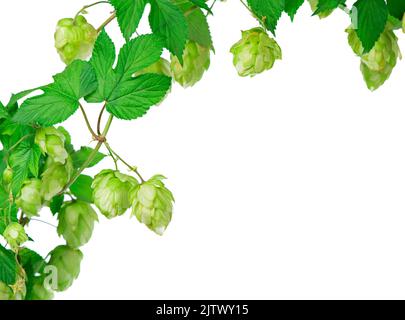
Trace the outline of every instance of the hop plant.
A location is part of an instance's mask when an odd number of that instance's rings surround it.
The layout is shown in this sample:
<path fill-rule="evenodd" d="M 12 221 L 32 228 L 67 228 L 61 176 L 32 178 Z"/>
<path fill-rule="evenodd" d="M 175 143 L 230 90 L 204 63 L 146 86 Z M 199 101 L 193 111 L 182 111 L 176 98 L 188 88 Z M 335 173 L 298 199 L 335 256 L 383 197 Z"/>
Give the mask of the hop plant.
<path fill-rule="evenodd" d="M 57 247 L 50 253 L 51 257 L 48 265 L 56 268 L 57 272 L 57 287 L 56 291 L 64 291 L 70 287 L 75 279 L 79 276 L 80 272 L 80 265 L 83 258 L 83 255 L 81 251 L 77 249 L 73 249 L 67 246 L 62 245 Z"/>
<path fill-rule="evenodd" d="M 170 77 L 172 76 L 169 61 L 161 57 L 158 61 L 151 65 L 136 73 L 135 76 L 139 76 L 139 75 L 151 73 L 154 74 L 164 75 Z"/>
<path fill-rule="evenodd" d="M 45 170 L 41 177 L 42 181 L 41 190 L 41 194 L 45 201 L 49 201 L 56 195 L 63 190 L 65 186 L 68 182 L 73 172 L 73 166 L 70 157 L 68 157 L 64 165 L 53 161 L 51 158 L 48 158 L 45 166 Z"/>
<path fill-rule="evenodd" d="M 95 177 L 93 183 L 92 183 L 94 203 L 103 215 L 109 219 L 122 215 L 131 205 L 129 191 L 138 185 L 138 181 L 132 177 L 113 170 L 103 170 Z"/>
<path fill-rule="evenodd" d="M 68 64 L 77 59 L 86 60 L 92 52 L 97 36 L 97 31 L 92 25 L 88 23 L 84 16 L 79 15 L 75 18 L 66 18 L 62 19 L 58 22 L 54 38 L 55 38 L 55 46 L 63 62 Z"/>
<path fill-rule="evenodd" d="M 32 218 L 34 216 L 38 216 L 38 211 L 42 208 L 43 202 L 41 191 L 41 180 L 33 178 L 24 182 L 23 186 L 19 195 L 16 200 L 16 204 L 25 214 L 28 218 Z"/>
<path fill-rule="evenodd" d="M 72 201 L 74 202 L 67 203 L 62 207 L 58 217 L 59 222 L 57 230 L 59 235 L 63 236 L 66 241 L 68 246 L 72 248 L 79 248 L 89 241 L 93 232 L 94 224 L 98 219 L 96 212 L 93 209 L 90 204 L 82 201 Z"/>
<path fill-rule="evenodd" d="M 192 41 L 188 41 L 185 47 L 183 55 L 183 65 L 176 56 L 171 55 L 171 68 L 172 74 L 176 82 L 185 88 L 192 86 L 202 79 L 204 72 L 209 69 L 210 63 L 210 49 L 202 46 Z"/>
<path fill-rule="evenodd" d="M 352 28 L 347 28 L 348 37 L 348 41 L 355 54 L 361 58 L 361 69 L 365 82 L 370 90 L 376 90 L 389 78 L 396 64 L 398 59 L 401 59 L 401 53 L 398 44 L 398 39 L 389 25 L 387 27 L 380 37 L 371 51 L 365 54 L 360 40 L 357 35 L 356 31 Z"/>
<path fill-rule="evenodd" d="M 23 226 L 16 222 L 13 222 L 8 225 L 4 231 L 3 236 L 6 240 L 12 249 L 14 250 L 18 249 L 21 245 L 27 241 L 28 241 L 28 237 L 25 231 Z"/>
<path fill-rule="evenodd" d="M 135 187 L 132 195 L 133 199 L 132 215 L 135 215 L 140 222 L 144 224 L 150 229 L 156 233 L 162 235 L 171 221 L 174 198 L 172 194 L 165 186 L 163 182 L 164 177 L 160 175 L 156 175 L 149 180 Z"/>
<path fill-rule="evenodd" d="M 248 76 L 254 76 L 272 68 L 276 60 L 282 59 L 282 53 L 281 49 L 275 40 L 269 37 L 265 30 L 261 28 L 254 28 L 246 31 L 242 31 L 242 39 L 232 46 L 230 51 L 234 55 L 233 62 L 237 70 L 239 75 L 243 77 Z"/>
<path fill-rule="evenodd" d="M 53 127 L 47 128 L 41 128 L 36 131 L 35 142 L 40 148 L 43 153 L 49 155 L 53 160 L 55 162 L 63 164 L 65 163 L 68 157 L 68 153 L 65 148 L 65 138 L 64 134 L 60 131 Z"/>
<path fill-rule="evenodd" d="M 308 0 L 309 3 L 312 11 L 315 12 L 318 8 L 319 0 Z M 334 10 L 327 10 L 327 11 L 317 14 L 319 18 L 323 19 L 324 18 L 328 17 Z"/>
<path fill-rule="evenodd" d="M 2 282 L 0 282 L 0 301 L 9 300 L 13 300 L 14 296 L 12 289 L 9 286 Z"/>

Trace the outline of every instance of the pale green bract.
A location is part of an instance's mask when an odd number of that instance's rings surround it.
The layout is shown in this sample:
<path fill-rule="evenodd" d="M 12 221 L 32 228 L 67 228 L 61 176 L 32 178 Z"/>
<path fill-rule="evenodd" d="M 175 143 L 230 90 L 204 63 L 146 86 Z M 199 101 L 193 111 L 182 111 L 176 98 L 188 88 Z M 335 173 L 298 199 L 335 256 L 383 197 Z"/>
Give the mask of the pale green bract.
<path fill-rule="evenodd" d="M 77 249 L 73 249 L 67 246 L 62 245 L 57 247 L 50 253 L 51 257 L 48 265 L 56 268 L 57 272 L 57 286 L 56 291 L 64 291 L 70 287 L 75 279 L 79 276 L 80 272 L 80 267 L 83 256 L 82 252 Z"/>
<path fill-rule="evenodd" d="M 387 26 L 384 32 L 383 32 L 373 48 L 370 52 L 364 54 L 364 50 L 360 40 L 357 35 L 356 31 L 351 27 L 346 30 L 348 34 L 348 41 L 355 54 L 361 58 L 361 70 L 365 81 L 369 89 L 373 91 L 379 88 L 390 76 L 398 60 L 402 58 L 400 49 L 398 45 L 398 39 L 390 26 Z"/>
<path fill-rule="evenodd" d="M 130 197 L 130 190 L 138 185 L 138 181 L 132 177 L 113 170 L 104 170 L 95 176 L 92 186 L 94 203 L 103 215 L 109 219 L 122 215 L 131 206 Z"/>
<path fill-rule="evenodd" d="M 67 245 L 72 248 L 78 248 L 86 244 L 90 239 L 92 235 L 94 227 L 94 224 L 98 219 L 97 215 L 91 205 L 85 202 L 77 200 L 69 203 L 64 204 L 58 216 L 59 223 L 57 229 L 58 234 L 62 236 L 66 241 Z"/>
<path fill-rule="evenodd" d="M 48 158 L 45 167 L 45 169 L 42 175 L 41 195 L 42 195 L 45 201 L 49 201 L 60 192 L 62 191 L 70 179 L 73 173 L 73 167 L 71 157 L 67 157 L 65 165 L 55 162 L 50 158 Z"/>
<path fill-rule="evenodd" d="M 139 221 L 144 224 L 150 229 L 159 235 L 163 235 L 169 224 L 172 218 L 173 205 L 174 199 L 173 194 L 164 186 L 163 180 L 166 178 L 160 175 L 156 175 L 149 180 L 135 187 L 132 197 L 133 201 L 132 211 L 132 215 L 136 216 Z"/>
<path fill-rule="evenodd" d="M 239 75 L 243 77 L 248 76 L 254 76 L 272 68 L 276 60 L 282 59 L 282 53 L 281 49 L 275 40 L 269 37 L 265 30 L 261 28 L 254 28 L 246 31 L 242 31 L 242 38 L 240 41 L 233 45 L 230 51 L 234 55 L 233 60 L 234 65 L 237 70 Z"/>
<path fill-rule="evenodd" d="M 13 297 L 14 295 L 12 290 L 9 286 L 2 282 L 0 282 L 0 301 L 9 300 L 14 300 Z"/>
<path fill-rule="evenodd" d="M 27 217 L 30 218 L 37 216 L 39 212 L 43 205 L 43 198 L 41 194 L 41 188 L 42 184 L 40 179 L 33 178 L 24 182 L 24 183 L 19 196 L 17 197 L 16 202 L 17 206 L 22 209 L 22 210 Z"/>
<path fill-rule="evenodd" d="M 76 59 L 85 60 L 91 55 L 97 36 L 97 30 L 90 24 L 87 21 L 82 15 L 78 15 L 75 19 L 69 18 L 65 18 L 60 20 L 57 25 L 56 31 L 54 36 L 55 40 L 55 46 L 63 62 L 69 64 Z"/>
<path fill-rule="evenodd" d="M 63 164 L 65 163 L 68 156 L 68 153 L 65 148 L 65 138 L 64 134 L 60 131 L 53 127 L 49 127 L 47 128 L 41 128 L 36 131 L 35 142 L 40 148 L 43 154 L 47 154 L 56 162 Z"/>
<path fill-rule="evenodd" d="M 204 72 L 209 69 L 210 63 L 210 49 L 203 47 L 195 42 L 191 41 L 188 41 L 184 50 L 183 55 L 183 64 L 181 64 L 179 60 L 176 56 L 172 55 L 171 58 L 171 68 L 172 74 L 176 82 L 185 88 L 192 86 L 202 79 Z"/>
<path fill-rule="evenodd" d="M 5 230 L 3 234 L 3 236 L 6 240 L 12 249 L 14 250 L 18 249 L 19 246 L 27 241 L 28 241 L 28 237 L 25 231 L 23 226 L 16 222 L 13 222 L 8 225 Z"/>

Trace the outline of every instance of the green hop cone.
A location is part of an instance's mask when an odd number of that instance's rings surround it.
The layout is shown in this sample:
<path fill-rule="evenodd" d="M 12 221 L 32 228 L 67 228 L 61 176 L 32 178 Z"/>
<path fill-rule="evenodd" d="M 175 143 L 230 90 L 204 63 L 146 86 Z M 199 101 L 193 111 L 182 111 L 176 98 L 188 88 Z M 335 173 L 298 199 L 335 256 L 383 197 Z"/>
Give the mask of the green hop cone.
<path fill-rule="evenodd" d="M 91 55 L 97 36 L 97 30 L 90 24 L 87 21 L 81 14 L 74 19 L 67 18 L 62 19 L 58 22 L 54 38 L 55 38 L 55 46 L 63 62 L 68 64 L 77 59 L 85 60 Z"/>
<path fill-rule="evenodd" d="M 13 300 L 14 295 L 12 290 L 9 286 L 2 282 L 0 282 L 0 301 L 11 300 Z"/>
<path fill-rule="evenodd" d="M 72 161 L 70 157 L 68 157 L 65 164 L 62 164 L 55 162 L 49 157 L 45 165 L 45 169 L 41 177 L 42 181 L 41 190 L 41 194 L 45 201 L 51 201 L 52 198 L 60 192 L 61 192 L 66 185 L 70 179 L 73 173 L 73 168 Z"/>
<path fill-rule="evenodd" d="M 82 201 L 74 201 L 63 205 L 58 216 L 59 221 L 57 230 L 58 234 L 63 236 L 66 241 L 68 246 L 72 248 L 78 248 L 86 244 L 90 240 L 94 227 L 94 223 L 99 220 L 96 213 L 93 209 L 90 204 Z"/>
<path fill-rule="evenodd" d="M 282 59 L 282 53 L 281 49 L 275 40 L 269 37 L 265 30 L 261 28 L 254 28 L 246 31 L 242 31 L 242 38 L 240 41 L 233 45 L 230 51 L 234 56 L 233 61 L 234 65 L 237 70 L 239 75 L 243 77 L 248 76 L 254 76 L 272 68 L 276 60 Z"/>
<path fill-rule="evenodd" d="M 50 253 L 51 257 L 48 265 L 56 268 L 57 274 L 57 286 L 56 291 L 64 291 L 70 287 L 75 279 L 77 279 L 80 273 L 80 265 L 83 258 L 83 255 L 81 251 L 77 249 L 73 249 L 67 246 L 58 246 Z"/>
<path fill-rule="evenodd" d="M 176 82 L 185 88 L 190 87 L 200 81 L 205 71 L 209 69 L 210 63 L 210 49 L 201 46 L 195 42 L 191 41 L 188 41 L 185 47 L 183 54 L 183 64 L 181 64 L 177 57 L 172 55 L 171 58 L 171 68 L 172 74 Z"/>
<path fill-rule="evenodd" d="M 32 283 L 27 293 L 26 300 L 52 300 L 54 296 L 54 295 L 53 291 L 47 288 L 46 287 L 44 281 L 44 277 L 36 277 L 32 279 Z"/>
<path fill-rule="evenodd" d="M 3 184 L 4 186 L 8 186 L 12 181 L 13 175 L 13 169 L 12 171 L 11 167 L 7 166 L 3 173 L 2 178 Z"/>
<path fill-rule="evenodd" d="M 68 153 L 65 148 L 65 137 L 63 133 L 57 129 L 53 127 L 47 128 L 41 128 L 37 130 L 35 138 L 35 142 L 40 148 L 42 152 L 50 157 L 56 162 L 63 164 L 65 163 L 68 157 Z"/>
<path fill-rule="evenodd" d="M 397 60 L 402 58 L 399 46 L 398 45 L 398 39 L 390 26 L 387 26 L 372 50 L 368 53 L 364 53 L 364 50 L 360 40 L 357 35 L 356 31 L 352 28 L 348 28 L 346 31 L 348 34 L 348 41 L 355 54 L 361 58 L 361 69 L 363 76 L 368 88 L 373 91 L 379 88 L 390 76 L 397 63 Z"/>
<path fill-rule="evenodd" d="M 169 60 L 168 62 L 165 58 L 160 58 L 158 61 L 151 65 L 134 74 L 136 75 L 134 76 L 139 76 L 145 74 L 155 74 L 164 75 L 168 77 L 172 77 Z"/>
<path fill-rule="evenodd" d="M 8 225 L 4 231 L 3 236 L 11 247 L 14 250 L 18 249 L 21 245 L 27 241 L 28 241 L 28 237 L 25 231 L 23 226 L 16 222 L 13 222 Z"/>
<path fill-rule="evenodd" d="M 133 200 L 132 215 L 135 215 L 140 222 L 144 224 L 150 229 L 156 233 L 162 235 L 171 221 L 174 198 L 171 192 L 167 189 L 162 181 L 165 177 L 158 175 L 156 175 L 149 180 L 135 187 L 133 191 Z"/>
<path fill-rule="evenodd" d="M 43 203 L 41 192 L 41 180 L 33 178 L 32 179 L 26 180 L 23 185 L 20 193 L 16 200 L 16 205 L 25 213 L 28 218 L 32 218 L 34 216 L 38 216 L 38 213 L 42 207 Z"/>
<path fill-rule="evenodd" d="M 308 0 L 309 3 L 312 11 L 315 12 L 318 8 L 319 0 Z M 327 17 L 335 10 L 328 10 L 319 14 L 318 15 L 319 18 L 322 19 Z"/>
<path fill-rule="evenodd" d="M 138 185 L 138 181 L 132 177 L 113 170 L 104 170 L 95 176 L 92 186 L 94 203 L 103 215 L 109 219 L 122 215 L 131 206 L 130 197 L 130 190 Z"/>

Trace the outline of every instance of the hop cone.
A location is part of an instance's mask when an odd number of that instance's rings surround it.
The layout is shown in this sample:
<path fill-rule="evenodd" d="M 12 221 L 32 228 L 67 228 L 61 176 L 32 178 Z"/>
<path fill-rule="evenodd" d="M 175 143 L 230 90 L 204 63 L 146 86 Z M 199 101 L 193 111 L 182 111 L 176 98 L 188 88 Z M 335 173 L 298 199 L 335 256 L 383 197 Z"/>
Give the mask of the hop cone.
<path fill-rule="evenodd" d="M 170 64 L 166 59 L 162 58 L 161 57 L 158 61 L 142 70 L 137 72 L 135 75 L 136 76 L 149 73 L 154 74 L 164 75 L 169 77 L 173 76 L 171 74 Z"/>
<path fill-rule="evenodd" d="M 73 249 L 67 246 L 58 246 L 50 253 L 51 257 L 48 265 L 55 267 L 57 270 L 57 287 L 56 291 L 64 291 L 70 287 L 75 279 L 79 276 L 80 270 L 80 265 L 83 258 L 83 255 L 81 251 L 77 249 Z"/>
<path fill-rule="evenodd" d="M 13 170 L 8 165 L 4 171 L 2 177 L 3 184 L 4 186 L 8 186 L 12 181 L 13 175 Z"/>
<path fill-rule="evenodd" d="M 87 243 L 90 239 L 94 228 L 94 223 L 99 220 L 96 213 L 93 209 L 90 204 L 82 201 L 76 201 L 65 204 L 62 208 L 58 216 L 59 223 L 57 230 L 58 234 L 63 236 L 66 241 L 68 246 L 72 248 L 77 248 Z"/>
<path fill-rule="evenodd" d="M 42 182 L 41 190 L 41 194 L 46 201 L 50 201 L 54 196 L 61 192 L 70 179 L 73 172 L 73 167 L 71 159 L 68 157 L 65 164 L 63 165 L 59 163 L 55 162 L 50 158 L 48 158 L 45 166 L 45 170 L 41 176 Z"/>
<path fill-rule="evenodd" d="M 44 282 L 44 278 L 42 277 L 36 277 L 32 279 L 32 284 L 30 287 L 26 297 L 26 300 L 52 300 L 54 296 L 54 293 L 50 290 L 45 287 Z"/>
<path fill-rule="evenodd" d="M 398 44 L 398 39 L 390 27 L 387 27 L 385 31 L 381 35 L 374 47 L 370 52 L 364 54 L 364 50 L 360 40 L 357 35 L 356 31 L 352 28 L 347 29 L 349 43 L 356 55 L 358 55 L 361 59 L 361 69 L 365 82 L 370 90 L 376 90 L 389 78 L 396 64 L 398 59 L 401 59 L 401 53 Z"/>
<path fill-rule="evenodd" d="M 65 138 L 64 134 L 60 131 L 53 127 L 43 128 L 37 130 L 35 138 L 35 142 L 40 148 L 43 153 L 48 155 L 56 162 L 63 164 L 65 163 L 68 157 L 68 153 L 65 148 Z"/>
<path fill-rule="evenodd" d="M 7 226 L 3 234 L 3 236 L 11 247 L 14 250 L 21 246 L 24 242 L 28 241 L 28 237 L 25 231 L 23 226 L 18 223 L 14 222 Z"/>
<path fill-rule="evenodd" d="M 205 71 L 209 69 L 210 63 L 210 49 L 201 46 L 195 42 L 191 41 L 188 41 L 184 50 L 183 57 L 183 64 L 181 64 L 177 57 L 172 55 L 171 60 L 171 70 L 175 81 L 185 88 L 190 87 L 200 81 Z"/>
<path fill-rule="evenodd" d="M 83 16 L 79 15 L 75 19 L 69 18 L 62 19 L 58 22 L 55 34 L 55 46 L 63 62 L 70 64 L 73 60 L 80 59 L 86 59 L 91 55 L 95 41 L 97 37 L 97 30 L 90 24 L 87 21 Z"/>
<path fill-rule="evenodd" d="M 136 186 L 133 192 L 133 202 L 132 215 L 135 215 L 139 221 L 156 233 L 162 235 L 171 221 L 174 198 L 171 192 L 167 189 L 162 181 L 165 177 L 157 175 L 153 177 L 148 181 Z"/>
<path fill-rule="evenodd" d="M 281 49 L 275 40 L 269 37 L 267 33 L 261 28 L 255 28 L 246 31 L 242 31 L 242 38 L 240 41 L 233 45 L 230 51 L 234 55 L 233 62 L 240 76 L 254 76 L 272 68 L 277 59 L 282 59 L 282 54 Z"/>
<path fill-rule="evenodd" d="M 92 186 L 94 203 L 103 215 L 109 219 L 110 219 L 123 214 L 129 208 L 131 203 L 130 200 L 129 191 L 134 187 L 138 185 L 138 181 L 132 177 L 113 170 L 103 170 L 95 177 Z"/>
<path fill-rule="evenodd" d="M 9 286 L 2 282 L 0 282 L 0 301 L 9 300 L 13 300 L 14 295 L 12 290 Z"/>
<path fill-rule="evenodd" d="M 43 201 L 41 193 L 41 180 L 33 178 L 25 181 L 23 185 L 19 196 L 17 197 L 16 202 L 17 206 L 22 209 L 22 211 L 26 214 L 28 218 L 35 216 L 37 216 L 43 204 Z"/>

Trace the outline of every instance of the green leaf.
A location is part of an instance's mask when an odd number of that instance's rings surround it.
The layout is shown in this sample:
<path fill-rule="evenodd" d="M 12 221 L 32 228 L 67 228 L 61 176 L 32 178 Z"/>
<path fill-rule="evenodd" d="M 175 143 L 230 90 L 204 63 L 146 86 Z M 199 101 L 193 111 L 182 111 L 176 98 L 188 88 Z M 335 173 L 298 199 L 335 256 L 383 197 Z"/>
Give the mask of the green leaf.
<path fill-rule="evenodd" d="M 305 0 L 285 0 L 285 6 L 284 10 L 290 17 L 293 22 L 293 18 L 294 20 L 295 15 L 300 7 L 303 5 L 304 1 Z"/>
<path fill-rule="evenodd" d="M 169 0 L 150 0 L 151 6 L 151 11 L 149 17 L 149 21 L 152 31 L 157 35 L 165 39 L 165 47 L 182 61 L 182 57 L 188 34 L 186 19 L 180 9 Z"/>
<path fill-rule="evenodd" d="M 64 201 L 64 196 L 63 194 L 61 195 L 56 195 L 56 196 L 52 198 L 50 205 L 50 209 L 53 215 L 54 215 L 59 212 Z"/>
<path fill-rule="evenodd" d="M 189 0 L 193 3 L 199 7 L 206 10 L 210 13 L 212 14 L 212 12 L 210 8 L 205 1 L 206 0 Z"/>
<path fill-rule="evenodd" d="M 93 178 L 89 176 L 85 175 L 80 175 L 76 181 L 71 185 L 70 190 L 74 196 L 75 195 L 79 200 L 82 200 L 91 203 L 93 202 L 93 191 L 91 187 L 93 180 Z"/>
<path fill-rule="evenodd" d="M 390 14 L 399 20 L 402 20 L 405 13 L 405 1 L 403 0 L 387 0 L 387 3 L 389 11 Z"/>
<path fill-rule="evenodd" d="M 29 277 L 33 277 L 37 273 L 41 273 L 46 265 L 45 261 L 42 256 L 41 256 L 36 252 L 27 248 L 24 248 L 20 250 L 18 254 L 21 266 L 23 267 L 25 272 Z"/>
<path fill-rule="evenodd" d="M 16 94 L 13 94 L 10 99 L 7 105 L 8 110 L 9 109 L 16 105 L 19 100 L 24 98 L 28 95 L 35 91 L 41 89 L 39 88 L 33 88 L 35 89 L 31 89 L 20 92 Z"/>
<path fill-rule="evenodd" d="M 386 4 L 384 0 L 359 0 L 353 5 L 352 14 L 352 20 L 355 27 L 357 21 L 357 27 L 356 31 L 366 53 L 370 51 L 378 40 L 381 34 L 384 30 L 387 22 L 388 16 L 388 9 Z"/>
<path fill-rule="evenodd" d="M 339 7 L 339 5 L 344 4 L 346 0 L 319 0 L 317 7 L 313 15 L 319 15 L 319 14 L 333 10 Z"/>
<path fill-rule="evenodd" d="M 274 34 L 277 26 L 278 21 L 280 18 L 285 7 L 285 0 L 273 0 L 269 1 L 259 0 L 248 0 L 248 4 L 249 6 L 255 14 L 261 21 L 266 27 L 269 30 Z"/>
<path fill-rule="evenodd" d="M 0 186 L 0 234 L 3 234 L 4 231 L 9 224 L 13 222 L 17 222 L 17 211 L 18 211 L 15 205 L 10 202 L 10 198 L 8 192 L 7 193 L 3 186 Z"/>
<path fill-rule="evenodd" d="M 122 33 L 126 41 L 128 41 L 136 30 L 138 26 L 144 12 L 145 7 L 148 1 L 146 0 L 110 0 L 116 11 L 117 19 Z"/>
<path fill-rule="evenodd" d="M 79 99 L 92 93 L 97 87 L 97 83 L 96 76 L 90 64 L 84 61 L 76 60 L 71 64 L 61 73 L 54 77 L 54 83 L 41 88 L 45 92 L 41 95 L 30 98 L 25 101 L 15 115 L 14 120 L 18 122 L 27 124 L 32 123 L 37 123 L 43 126 L 50 126 L 65 120 L 75 113 L 79 106 Z"/>
<path fill-rule="evenodd" d="M 113 93 L 107 104 L 107 110 L 117 118 L 128 120 L 135 119 L 144 115 L 148 111 L 150 107 L 162 101 L 171 87 L 171 78 L 162 75 L 152 74 L 145 74 L 133 79 L 120 83 L 120 84 Z"/>
<path fill-rule="evenodd" d="M 1 245 L 0 246 L 0 281 L 8 285 L 12 285 L 16 282 L 17 272 L 17 266 L 15 257 L 13 252 L 9 250 L 8 250 Z"/>
<path fill-rule="evenodd" d="M 95 150 L 89 147 L 81 147 L 81 149 L 72 154 L 72 158 L 73 162 L 75 168 L 80 168 L 88 158 L 90 154 Z M 96 165 L 106 157 L 106 155 L 100 152 L 97 152 L 95 157 L 94 158 L 89 164 L 87 167 L 88 168 L 92 167 Z"/>
<path fill-rule="evenodd" d="M 39 161 L 41 156 L 41 152 L 40 148 L 33 142 L 29 145 L 21 143 L 11 154 L 9 160 L 10 167 L 13 169 L 13 176 L 11 185 L 14 196 L 18 194 L 24 181 L 28 178 L 29 172 L 35 177 L 37 177 L 39 173 Z"/>
<path fill-rule="evenodd" d="M 117 66 L 115 70 L 122 80 L 131 78 L 133 74 L 149 66 L 160 59 L 163 49 L 163 42 L 156 36 L 151 34 L 149 35 L 142 35 L 130 41 L 121 48 L 118 59 Z"/>
<path fill-rule="evenodd" d="M 188 38 L 204 47 L 208 48 L 212 48 L 212 40 L 207 18 L 201 9 L 195 9 L 190 12 L 186 17 L 188 25 L 189 34 Z"/>
<path fill-rule="evenodd" d="M 115 74 L 112 69 L 115 61 L 116 57 L 115 47 L 113 42 L 104 29 L 98 37 L 95 44 L 90 62 L 95 72 L 97 78 L 98 86 L 96 91 L 86 97 L 86 101 L 91 102 L 101 102 L 106 101 L 113 89 L 116 84 L 116 78 Z"/>
<path fill-rule="evenodd" d="M 8 117 L 9 115 L 6 109 L 2 103 L 0 101 L 0 119 L 3 119 Z"/>

